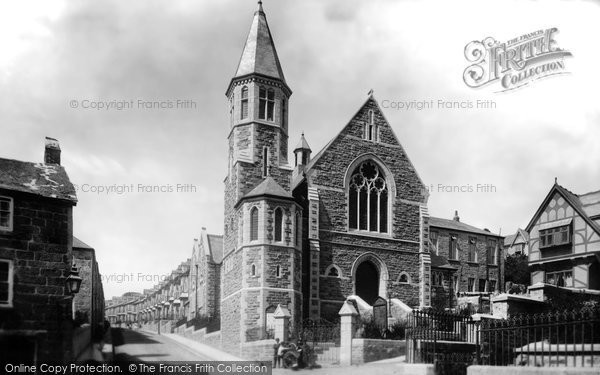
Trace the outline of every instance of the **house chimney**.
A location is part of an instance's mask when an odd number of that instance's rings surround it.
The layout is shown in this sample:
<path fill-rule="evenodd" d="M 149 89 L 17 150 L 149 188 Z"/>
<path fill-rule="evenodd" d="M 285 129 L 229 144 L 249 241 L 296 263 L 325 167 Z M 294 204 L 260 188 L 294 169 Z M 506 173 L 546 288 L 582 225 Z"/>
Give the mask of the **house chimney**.
<path fill-rule="evenodd" d="M 455 210 L 455 214 L 453 220 L 459 222 L 460 222 L 460 217 L 458 216 L 458 212 L 459 211 Z"/>
<path fill-rule="evenodd" d="M 61 165 L 61 151 L 59 141 L 53 138 L 47 137 L 45 139 L 45 143 L 44 164 L 52 164 Z"/>

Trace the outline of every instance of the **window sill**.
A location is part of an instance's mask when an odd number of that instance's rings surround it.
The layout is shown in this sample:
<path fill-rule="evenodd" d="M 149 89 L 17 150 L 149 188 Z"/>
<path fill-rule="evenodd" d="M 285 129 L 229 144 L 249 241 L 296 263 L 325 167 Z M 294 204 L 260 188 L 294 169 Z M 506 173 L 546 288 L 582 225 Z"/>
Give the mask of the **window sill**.
<path fill-rule="evenodd" d="M 496 264 L 487 264 L 488 267 L 497 267 L 500 265 Z"/>
<path fill-rule="evenodd" d="M 539 249 L 540 251 L 550 249 L 561 247 L 572 246 L 572 242 L 568 242 L 568 243 L 555 244 L 543 246 L 539 246 Z"/>
<path fill-rule="evenodd" d="M 479 266 L 479 262 L 475 261 L 468 261 L 466 262 L 470 265 L 476 266 Z"/>
<path fill-rule="evenodd" d="M 357 235 L 365 236 L 369 237 L 386 238 L 391 238 L 391 234 L 388 232 L 374 232 L 362 230 L 352 229 L 348 229 L 347 233 Z"/>

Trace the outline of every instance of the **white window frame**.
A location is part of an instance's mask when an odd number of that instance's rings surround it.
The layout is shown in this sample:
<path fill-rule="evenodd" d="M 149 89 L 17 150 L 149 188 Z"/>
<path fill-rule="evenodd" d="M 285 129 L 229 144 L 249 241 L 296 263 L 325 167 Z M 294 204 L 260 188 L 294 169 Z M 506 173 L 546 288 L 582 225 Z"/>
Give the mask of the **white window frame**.
<path fill-rule="evenodd" d="M 434 249 L 436 255 L 439 255 L 438 245 L 439 243 L 439 232 L 434 230 L 432 230 L 429 232 L 429 236 L 430 242 Z M 435 233 L 435 242 L 433 241 L 432 234 Z"/>
<path fill-rule="evenodd" d="M 4 259 L 0 259 L 0 263 L 8 263 L 8 299 L 4 302 L 0 302 L 0 308 L 13 308 L 14 290 L 14 263 L 12 260 Z"/>
<path fill-rule="evenodd" d="M 498 265 L 499 255 L 498 253 L 499 249 L 499 242 L 497 239 L 493 238 L 488 238 L 487 240 L 486 247 L 486 251 L 488 255 L 487 258 L 488 265 Z M 489 250 L 493 248 L 489 245 L 492 240 L 495 244 L 492 251 Z M 491 260 L 490 258 L 491 255 Z"/>
<path fill-rule="evenodd" d="M 550 284 L 548 282 L 548 275 L 559 275 L 563 275 L 567 273 L 570 273 L 571 284 L 569 285 L 566 284 L 566 279 L 567 278 L 563 277 L 563 280 L 565 280 L 565 284 L 564 287 L 574 287 L 575 283 L 575 281 L 573 275 L 574 274 L 573 269 L 563 269 L 565 270 L 556 271 L 546 272 L 544 276 L 544 283 Z M 555 281 L 552 285 L 558 285 L 556 276 L 555 277 Z"/>
<path fill-rule="evenodd" d="M 453 260 L 458 261 L 460 260 L 460 254 L 458 244 L 458 235 L 454 233 L 450 233 L 449 236 L 449 260 Z"/>
<path fill-rule="evenodd" d="M 8 226 L 0 226 L 0 231 L 12 232 L 13 231 L 14 223 L 14 201 L 12 197 L 4 196 L 0 196 L 0 199 L 7 200 L 8 200 L 9 206 L 9 222 Z"/>

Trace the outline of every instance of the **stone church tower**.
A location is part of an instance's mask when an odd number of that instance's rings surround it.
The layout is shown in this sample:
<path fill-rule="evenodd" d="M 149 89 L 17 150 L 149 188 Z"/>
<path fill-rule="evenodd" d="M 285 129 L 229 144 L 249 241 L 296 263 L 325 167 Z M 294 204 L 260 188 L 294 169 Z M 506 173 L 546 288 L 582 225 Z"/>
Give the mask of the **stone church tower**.
<path fill-rule="evenodd" d="M 230 131 L 228 136 L 229 164 L 225 185 L 224 230 L 224 254 L 221 276 L 221 313 L 222 341 L 224 349 L 234 353 L 241 350 L 240 344 L 265 338 L 273 324 L 273 313 L 278 304 L 288 308 L 292 316 L 292 326 L 301 316 L 302 297 L 301 292 L 302 263 L 301 254 L 301 210 L 290 192 L 291 167 L 288 162 L 288 101 L 292 93 L 286 82 L 261 3 L 259 2 L 237 69 L 226 91 L 230 107 Z"/>

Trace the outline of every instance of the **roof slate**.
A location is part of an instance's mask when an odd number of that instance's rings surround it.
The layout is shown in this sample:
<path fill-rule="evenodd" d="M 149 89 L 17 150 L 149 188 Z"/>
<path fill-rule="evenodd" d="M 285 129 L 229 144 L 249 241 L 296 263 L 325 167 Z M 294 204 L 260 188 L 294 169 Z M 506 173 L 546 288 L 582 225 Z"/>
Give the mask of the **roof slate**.
<path fill-rule="evenodd" d="M 259 3 L 259 8 L 255 13 L 245 45 L 240 59 L 236 73 L 234 78 L 256 73 L 271 77 L 285 81 L 284 75 L 279 60 L 267 21 L 261 5 Z"/>
<path fill-rule="evenodd" d="M 442 228 L 459 231 L 481 234 L 483 235 L 500 237 L 500 236 L 491 232 L 466 224 L 462 222 L 453 220 L 434 217 L 430 217 L 429 222 L 430 226 Z"/>
<path fill-rule="evenodd" d="M 254 197 L 263 196 L 279 197 L 289 199 L 293 199 L 293 196 L 277 183 L 271 176 L 267 176 L 262 182 L 251 191 L 244 196 L 243 199 Z"/>
<path fill-rule="evenodd" d="M 77 199 L 75 189 L 63 167 L 59 165 L 38 163 L 25 162 L 16 160 L 0 158 L 0 188 L 34 194 L 43 197 L 67 200 L 76 203 Z"/>
<path fill-rule="evenodd" d="M 73 237 L 73 242 L 72 247 L 74 248 L 89 249 L 93 249 L 93 248 L 85 243 L 74 236 Z"/>

